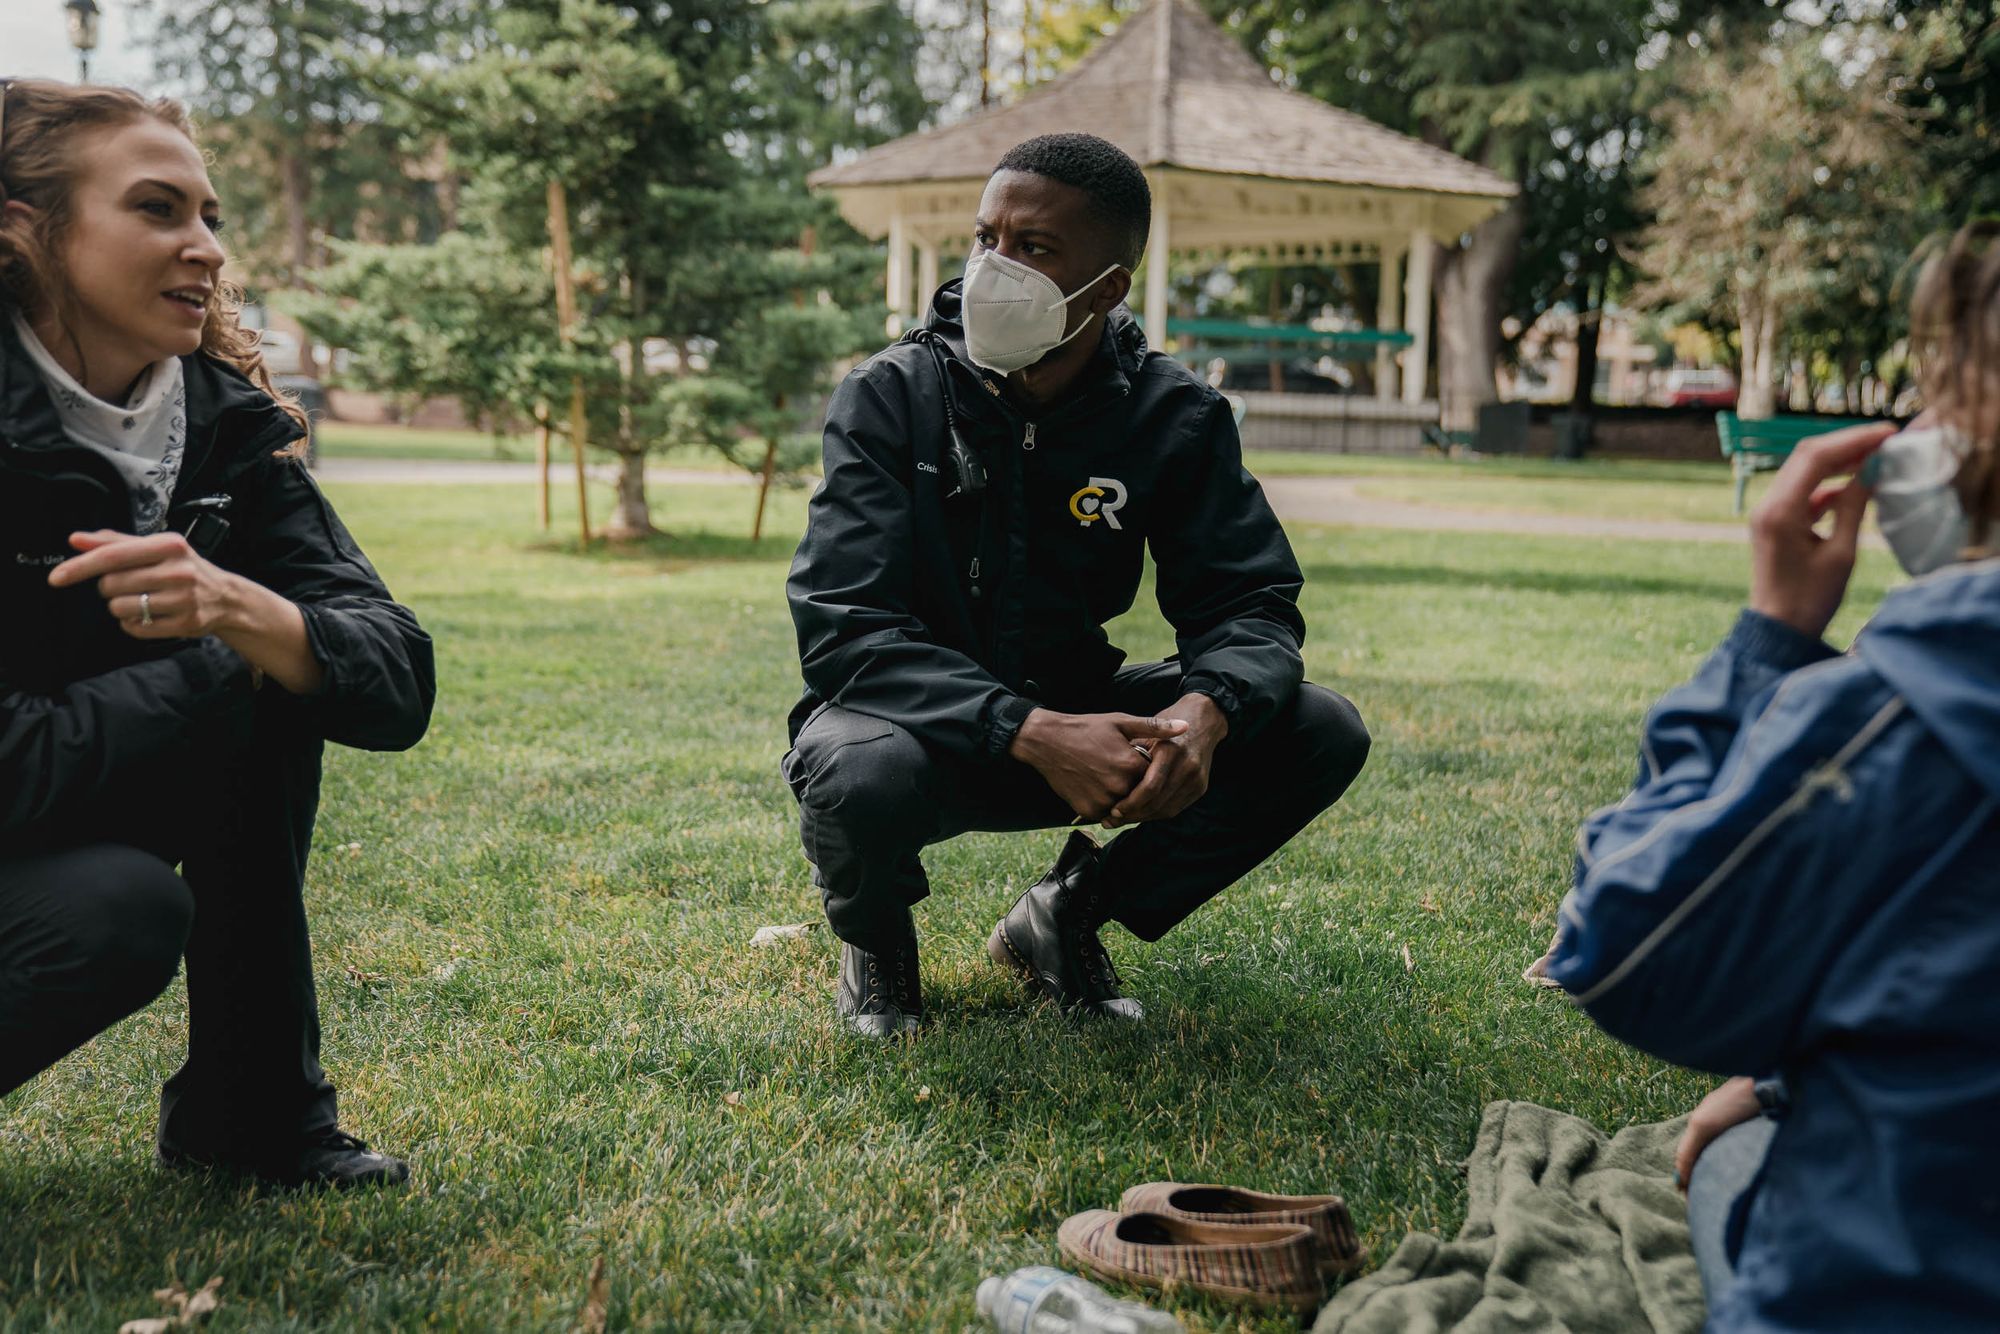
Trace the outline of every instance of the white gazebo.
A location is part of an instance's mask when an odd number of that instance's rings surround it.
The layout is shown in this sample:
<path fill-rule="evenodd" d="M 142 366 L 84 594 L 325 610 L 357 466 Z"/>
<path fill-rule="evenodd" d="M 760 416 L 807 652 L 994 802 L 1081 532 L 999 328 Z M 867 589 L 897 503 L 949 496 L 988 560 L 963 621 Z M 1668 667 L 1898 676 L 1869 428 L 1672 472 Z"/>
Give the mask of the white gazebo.
<path fill-rule="evenodd" d="M 1168 274 L 1171 261 L 1247 256 L 1274 264 L 1377 263 L 1384 268 L 1377 330 L 1410 333 L 1399 393 L 1406 404 L 1426 403 L 1432 299 L 1433 238 L 1449 243 L 1504 207 L 1518 191 L 1512 181 L 1460 157 L 1279 85 L 1237 42 L 1186 0 L 1153 0 L 1067 72 L 1009 105 L 978 113 L 957 124 L 904 137 L 812 174 L 809 184 L 834 195 L 844 217 L 866 236 L 888 240 L 887 295 L 892 321 L 908 322 L 938 282 L 941 257 L 962 258 L 984 182 L 999 159 L 1019 142 L 1044 133 L 1088 131 L 1116 143 L 1144 167 L 1154 196 L 1141 309 L 1149 343 L 1166 347 Z M 1387 345 L 1378 347 L 1376 383 L 1381 398 L 1396 397 L 1396 356 Z"/>

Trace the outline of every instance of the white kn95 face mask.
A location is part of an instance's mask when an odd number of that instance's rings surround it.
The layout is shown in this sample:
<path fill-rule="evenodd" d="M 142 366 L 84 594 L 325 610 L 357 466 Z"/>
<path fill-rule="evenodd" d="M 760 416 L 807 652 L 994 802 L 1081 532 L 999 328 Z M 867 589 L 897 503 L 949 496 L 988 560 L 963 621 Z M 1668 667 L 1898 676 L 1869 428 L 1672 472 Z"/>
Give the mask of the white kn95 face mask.
<path fill-rule="evenodd" d="M 1884 441 L 1864 469 L 1862 479 L 1873 486 L 1876 523 L 1902 568 L 1913 577 L 1930 573 L 1958 559 L 1970 540 L 1970 526 L 1954 483 L 1962 458 L 1955 433 L 1943 427 L 1903 431 Z"/>
<path fill-rule="evenodd" d="M 1007 258 L 990 249 L 978 249 L 967 258 L 962 287 L 962 316 L 969 356 L 979 366 L 1004 375 L 1031 365 L 1093 325 L 1089 319 L 1068 335 L 1064 333 L 1068 304 L 1089 291 L 1103 277 L 1124 266 L 1114 263 L 1068 296 L 1051 279 L 1029 266 Z"/>

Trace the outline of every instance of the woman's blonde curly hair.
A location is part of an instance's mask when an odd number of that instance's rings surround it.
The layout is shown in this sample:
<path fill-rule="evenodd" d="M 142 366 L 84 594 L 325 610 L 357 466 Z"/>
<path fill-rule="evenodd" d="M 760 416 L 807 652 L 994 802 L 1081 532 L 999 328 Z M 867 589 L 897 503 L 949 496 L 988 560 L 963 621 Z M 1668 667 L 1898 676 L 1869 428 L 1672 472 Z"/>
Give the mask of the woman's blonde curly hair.
<path fill-rule="evenodd" d="M 127 89 L 23 79 L 0 82 L 0 206 L 12 200 L 30 205 L 35 212 L 25 217 L 0 207 L 0 309 L 11 308 L 29 317 L 50 310 L 66 329 L 74 297 L 60 258 L 77 176 L 82 162 L 81 141 L 91 134 L 153 119 L 196 140 L 193 125 L 182 104 L 167 98 L 149 99 Z M 297 424 L 303 437 L 307 417 L 296 401 L 276 388 L 264 363 L 256 332 L 240 326 L 243 290 L 233 282 L 218 279 L 208 305 L 200 352 L 238 371 L 271 396 Z"/>

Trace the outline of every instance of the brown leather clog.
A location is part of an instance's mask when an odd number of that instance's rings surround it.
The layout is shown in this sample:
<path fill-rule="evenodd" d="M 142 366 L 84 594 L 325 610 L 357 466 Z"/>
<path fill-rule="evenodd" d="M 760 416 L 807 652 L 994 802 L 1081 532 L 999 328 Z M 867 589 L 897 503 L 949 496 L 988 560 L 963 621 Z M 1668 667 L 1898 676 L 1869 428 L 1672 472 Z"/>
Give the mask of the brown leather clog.
<path fill-rule="evenodd" d="M 1120 1210 L 1127 1213 L 1146 1212 L 1208 1224 L 1235 1226 L 1250 1224 L 1301 1224 L 1313 1232 L 1315 1257 L 1320 1274 L 1327 1279 L 1352 1274 L 1366 1262 L 1355 1226 L 1345 1202 L 1339 1195 L 1282 1195 L 1223 1185 L 1154 1182 L 1129 1188 L 1120 1201 Z"/>
<path fill-rule="evenodd" d="M 1315 1262 L 1313 1234 L 1304 1224 L 1213 1224 L 1153 1214 L 1091 1210 L 1066 1220 L 1058 1230 L 1059 1247 L 1072 1262 L 1102 1277 L 1151 1288 L 1182 1287 L 1239 1302 L 1309 1314 L 1324 1301 L 1325 1289 Z"/>

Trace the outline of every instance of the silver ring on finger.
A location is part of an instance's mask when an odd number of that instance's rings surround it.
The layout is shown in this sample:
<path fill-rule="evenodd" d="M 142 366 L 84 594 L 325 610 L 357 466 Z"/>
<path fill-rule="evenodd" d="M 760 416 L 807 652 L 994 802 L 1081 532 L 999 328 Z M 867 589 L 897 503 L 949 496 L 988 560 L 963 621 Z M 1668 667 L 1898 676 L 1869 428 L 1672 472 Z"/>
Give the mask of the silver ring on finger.
<path fill-rule="evenodd" d="M 1141 756 L 1145 758 L 1150 759 L 1151 750 L 1149 746 L 1135 741 L 1130 743 L 1133 750 Z"/>
<path fill-rule="evenodd" d="M 139 597 L 140 613 L 140 624 L 144 627 L 149 627 L 153 622 L 153 616 L 150 607 L 150 592 L 142 592 Z"/>

